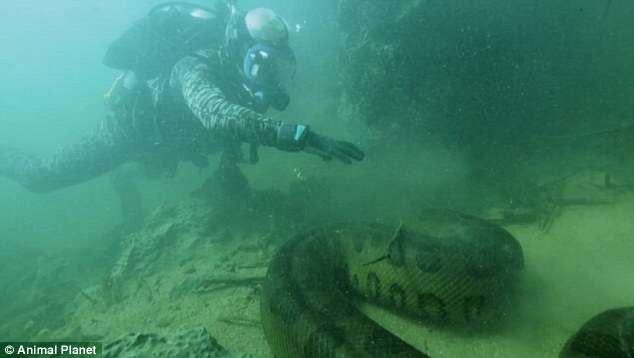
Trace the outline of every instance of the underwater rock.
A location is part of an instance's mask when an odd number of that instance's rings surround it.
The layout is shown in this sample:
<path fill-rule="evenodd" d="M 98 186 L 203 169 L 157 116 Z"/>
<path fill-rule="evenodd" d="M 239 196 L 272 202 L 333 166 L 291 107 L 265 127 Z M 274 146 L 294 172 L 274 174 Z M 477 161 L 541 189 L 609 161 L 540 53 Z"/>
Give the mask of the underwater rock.
<path fill-rule="evenodd" d="M 206 222 L 206 218 L 210 215 L 210 208 L 201 204 L 186 203 L 176 206 L 161 206 L 152 213 L 146 222 L 143 229 L 128 236 L 124 242 L 122 251 L 119 258 L 115 264 L 110 276 L 114 279 L 135 272 L 147 273 L 153 271 L 156 262 L 162 257 L 165 252 L 192 251 L 201 241 L 201 225 Z"/>
<path fill-rule="evenodd" d="M 406 0 L 392 1 L 338 0 L 338 20 L 341 30 L 338 69 L 340 80 L 338 116 L 358 139 L 365 141 L 364 149 L 380 151 L 392 143 L 434 143 L 449 144 L 466 153 L 473 176 L 488 185 L 498 185 L 502 179 L 512 182 L 517 178 L 518 168 L 526 167 L 532 160 L 541 164 L 554 150 L 544 150 L 544 146 L 554 144 L 548 140 L 554 136 L 620 127 L 617 118 L 624 118 L 622 114 L 607 115 L 630 105 L 618 98 L 620 84 L 610 81 L 605 92 L 599 93 L 584 83 L 605 83 L 604 68 L 612 68 L 622 45 L 608 41 L 603 27 L 597 25 L 603 11 L 599 2 L 573 2 L 562 0 L 535 3 L 530 1 L 474 1 L 452 0 L 438 1 Z M 578 158 L 581 147 L 597 152 L 587 141 L 577 141 L 569 146 Z M 622 158 L 627 158 L 627 140 L 618 145 Z M 596 51 L 601 42 L 601 60 L 585 55 Z M 630 29 L 618 35 L 631 39 Z M 561 153 L 561 143 L 554 149 Z M 581 160 L 575 164 L 587 164 Z M 567 166 L 573 168 L 572 160 Z"/>
<path fill-rule="evenodd" d="M 369 126 L 386 131 L 401 128 L 400 134 L 417 129 L 428 129 L 447 134 L 486 134 L 490 136 L 518 135 L 531 128 L 540 134 L 548 133 L 543 124 L 558 124 L 558 113 L 565 113 L 566 106 L 576 103 L 563 88 L 551 88 L 552 81 L 566 76 L 574 69 L 574 74 L 579 81 L 589 78 L 599 70 L 598 64 L 581 57 L 571 64 L 571 54 L 596 47 L 595 33 L 579 31 L 581 23 L 595 23 L 600 7 L 586 4 L 580 12 L 579 5 L 560 0 L 539 4 L 521 1 L 511 7 L 506 1 L 469 2 L 456 0 L 438 1 L 407 0 L 393 1 L 338 0 L 338 21 L 342 30 L 339 70 L 343 86 L 342 111 Z M 566 37 L 566 43 L 562 44 L 553 33 Z M 587 92 L 578 91 L 579 100 Z M 552 111 L 545 116 L 545 108 Z"/>
<path fill-rule="evenodd" d="M 90 298 L 94 298 L 104 305 L 99 307 L 108 309 L 132 296 L 142 293 L 149 301 L 153 301 L 159 293 L 158 288 L 161 282 L 153 281 L 148 281 L 152 275 L 159 273 L 167 268 L 185 264 L 189 262 L 194 254 L 209 241 L 210 237 L 205 231 L 208 217 L 213 215 L 212 209 L 202 203 L 186 201 L 175 205 L 162 205 L 152 212 L 146 219 L 142 229 L 127 235 L 121 243 L 121 247 L 118 257 L 109 273 L 103 278 L 101 283 L 93 289 Z M 89 302 L 94 306 L 95 302 Z"/>
<path fill-rule="evenodd" d="M 207 332 L 205 328 L 197 328 L 188 331 L 180 332 L 169 335 L 161 335 L 149 333 L 131 333 L 105 345 L 103 353 L 104 358 L 142 357 L 201 358 L 230 357 L 229 353 Z"/>
<path fill-rule="evenodd" d="M 192 294 L 197 287 L 200 287 L 203 278 L 197 277 L 188 277 L 183 280 L 177 285 L 171 288 L 169 295 L 170 299 L 175 299 L 181 297 L 185 295 Z"/>

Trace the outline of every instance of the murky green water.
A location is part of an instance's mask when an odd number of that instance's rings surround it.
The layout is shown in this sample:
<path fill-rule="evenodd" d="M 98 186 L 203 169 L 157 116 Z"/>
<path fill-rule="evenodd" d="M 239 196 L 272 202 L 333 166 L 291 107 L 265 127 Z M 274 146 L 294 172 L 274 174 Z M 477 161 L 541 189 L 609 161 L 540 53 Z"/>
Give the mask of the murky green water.
<path fill-rule="evenodd" d="M 308 124 L 317 132 L 356 143 L 367 153 L 364 162 L 348 166 L 303 154 L 260 148 L 260 163 L 239 165 L 252 190 L 249 195 L 213 200 L 191 194 L 211 178 L 220 156 L 210 154 L 211 167 L 202 170 L 184 163 L 173 177 L 148 178 L 134 162 L 93 180 L 48 194 L 32 194 L 16 183 L 0 176 L 0 286 L 0 340 L 95 339 L 108 342 L 131 332 L 167 334 L 202 326 L 229 351 L 269 356 L 259 317 L 259 287 L 269 261 L 283 241 L 306 229 L 336 221 L 365 220 L 397 225 L 400 219 L 425 208 L 449 208 L 496 220 L 516 237 L 524 249 L 526 264 L 519 286 L 518 304 L 505 329 L 489 334 L 465 336 L 389 316 L 376 307 L 363 309 L 411 344 L 435 357 L 555 357 L 565 342 L 586 320 L 607 309 L 634 305 L 634 285 L 632 271 L 634 184 L 632 99 L 634 95 L 634 5 L 621 0 L 552 1 L 544 5 L 521 0 L 480 2 L 403 0 L 399 2 L 347 0 L 300 3 L 285 0 L 237 1 L 242 8 L 268 5 L 287 19 L 299 67 L 292 88 L 292 103 L 288 111 L 270 113 L 275 119 Z M 0 87 L 0 148 L 14 147 L 36 156 L 47 156 L 96 128 L 105 114 L 102 98 L 117 73 L 101 63 L 106 46 L 158 1 L 58 1 L 53 5 L 31 0 L 5 4 L 6 19 L 0 23 L 2 83 Z"/>

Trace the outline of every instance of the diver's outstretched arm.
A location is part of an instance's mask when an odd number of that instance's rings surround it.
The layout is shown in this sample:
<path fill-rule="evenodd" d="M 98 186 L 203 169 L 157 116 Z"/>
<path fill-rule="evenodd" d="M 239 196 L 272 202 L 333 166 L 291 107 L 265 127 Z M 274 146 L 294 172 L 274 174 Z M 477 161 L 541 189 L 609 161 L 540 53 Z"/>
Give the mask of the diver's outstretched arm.
<path fill-rule="evenodd" d="M 225 96 L 221 89 L 214 84 L 214 79 L 220 75 L 213 72 L 204 61 L 195 56 L 187 56 L 180 60 L 173 68 L 170 81 L 172 87 L 181 92 L 183 99 L 193 113 L 207 129 L 218 135 L 237 141 L 267 146 L 276 146 L 278 131 L 282 123 L 245 107 L 231 102 Z"/>
<path fill-rule="evenodd" d="M 226 138 L 258 145 L 271 146 L 281 150 L 294 152 L 303 150 L 309 153 L 318 155 L 326 160 L 335 158 L 345 163 L 362 160 L 365 154 L 352 143 L 333 139 L 316 133 L 304 125 L 289 124 L 278 121 L 242 106 L 230 102 L 225 96 L 220 88 L 213 84 L 213 79 L 219 75 L 212 71 L 204 61 L 195 56 L 189 56 L 180 60 L 174 67 L 171 74 L 170 85 L 181 92 L 184 100 L 192 112 L 201 122 L 205 128 Z"/>
<path fill-rule="evenodd" d="M 19 151 L 0 147 L 0 175 L 18 182 L 30 191 L 39 193 L 52 191 L 90 180 L 113 169 L 127 161 L 132 159 L 135 152 L 132 147 L 132 143 L 122 138 L 117 138 L 103 128 L 78 143 L 65 148 L 48 159 L 44 160 L 28 155 Z"/>

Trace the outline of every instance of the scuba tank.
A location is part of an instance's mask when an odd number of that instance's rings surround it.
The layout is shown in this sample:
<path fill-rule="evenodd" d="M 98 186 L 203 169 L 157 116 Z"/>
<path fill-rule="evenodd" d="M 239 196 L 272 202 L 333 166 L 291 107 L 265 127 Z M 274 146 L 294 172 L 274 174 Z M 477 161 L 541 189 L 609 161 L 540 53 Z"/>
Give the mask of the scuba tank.
<path fill-rule="evenodd" d="M 171 70 L 172 66 L 183 57 L 199 50 L 223 44 L 229 13 L 228 5 L 223 1 L 218 1 L 210 8 L 184 2 L 168 2 L 157 5 L 150 10 L 146 16 L 136 22 L 119 37 L 109 45 L 103 60 L 104 64 L 111 68 L 124 71 L 115 81 L 104 97 L 105 104 L 118 119 L 129 119 L 124 125 L 143 130 L 148 128 L 138 128 L 147 125 L 149 116 L 154 123 L 155 140 L 160 143 L 160 134 L 156 120 L 156 113 L 149 113 L 148 109 L 153 108 L 158 99 L 149 97 L 148 81 L 155 79 Z"/>
<path fill-rule="evenodd" d="M 109 67 L 120 70 L 129 70 L 134 71 L 139 80 L 143 81 L 158 76 L 170 68 L 183 56 L 214 45 L 220 45 L 224 43 L 226 29 L 229 16 L 229 7 L 222 1 L 216 1 L 212 9 L 184 2 L 169 2 L 160 4 L 151 9 L 148 15 L 134 23 L 125 33 L 111 43 L 105 54 L 103 62 Z"/>

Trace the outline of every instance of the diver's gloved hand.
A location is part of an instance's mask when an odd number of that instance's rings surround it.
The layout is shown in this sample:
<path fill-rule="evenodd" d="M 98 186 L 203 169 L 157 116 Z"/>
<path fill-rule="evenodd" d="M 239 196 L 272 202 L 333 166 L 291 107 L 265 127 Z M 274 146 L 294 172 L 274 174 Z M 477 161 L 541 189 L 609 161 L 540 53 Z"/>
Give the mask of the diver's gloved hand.
<path fill-rule="evenodd" d="M 310 130 L 308 126 L 291 124 L 283 124 L 278 128 L 277 139 L 277 148 L 282 150 L 291 151 L 303 151 L 320 156 L 323 160 L 330 160 L 335 158 L 347 164 L 351 164 L 353 160 L 360 161 L 364 159 L 364 154 L 358 147 L 351 143 L 337 140 L 324 136 L 318 134 Z"/>

